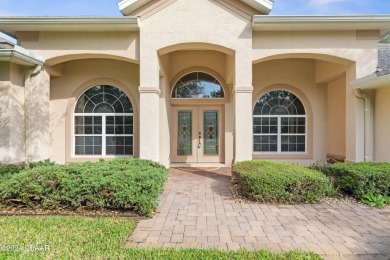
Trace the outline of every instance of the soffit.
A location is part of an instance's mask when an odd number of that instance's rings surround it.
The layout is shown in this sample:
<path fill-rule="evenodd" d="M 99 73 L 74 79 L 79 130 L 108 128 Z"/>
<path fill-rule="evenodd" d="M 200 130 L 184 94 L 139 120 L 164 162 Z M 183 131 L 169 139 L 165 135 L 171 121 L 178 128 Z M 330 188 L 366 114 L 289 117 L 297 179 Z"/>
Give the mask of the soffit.
<path fill-rule="evenodd" d="M 152 1 L 153 0 L 123 0 L 118 3 L 119 10 L 122 12 L 123 15 L 128 15 Z M 239 0 L 250 6 L 256 10 L 264 14 L 269 14 L 272 9 L 273 4 L 274 0 Z"/>
<path fill-rule="evenodd" d="M 384 30 L 382 31 L 390 30 L 390 15 L 366 15 L 362 16 L 358 15 L 340 16 L 267 16 L 255 15 L 253 19 L 253 30 L 256 31 L 329 31 L 352 30 Z"/>
<path fill-rule="evenodd" d="M 42 32 L 46 31 L 67 32 L 71 31 L 78 32 L 88 31 L 89 32 L 106 32 L 139 31 L 138 21 L 138 17 L 0 17 L 0 31 L 12 36 L 15 36 L 16 31 L 38 31 Z"/>

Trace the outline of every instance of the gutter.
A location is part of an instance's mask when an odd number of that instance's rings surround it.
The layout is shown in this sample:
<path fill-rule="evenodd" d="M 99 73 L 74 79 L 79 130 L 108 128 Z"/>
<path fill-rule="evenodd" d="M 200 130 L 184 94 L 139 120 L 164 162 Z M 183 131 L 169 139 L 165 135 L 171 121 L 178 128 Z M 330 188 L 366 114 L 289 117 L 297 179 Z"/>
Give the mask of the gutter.
<path fill-rule="evenodd" d="M 43 65 L 45 61 L 46 60 L 42 57 L 34 54 L 34 53 L 19 46 L 15 45 L 12 49 L 0 49 L 0 60 L 3 60 L 18 63 L 16 64 L 24 65 L 20 63 L 25 63 L 28 65 Z"/>
<path fill-rule="evenodd" d="M 362 90 L 375 89 L 387 87 L 390 87 L 390 74 L 382 76 L 378 76 L 374 73 L 362 78 L 351 81 L 350 84 L 351 85 L 353 89 L 358 89 Z"/>
<path fill-rule="evenodd" d="M 308 31 L 327 30 L 331 31 L 350 30 L 379 30 L 386 31 L 390 29 L 390 15 L 330 15 L 326 16 L 324 15 L 320 16 L 310 15 L 277 15 L 273 16 L 255 15 L 252 22 L 252 28 L 256 31 Z"/>
<path fill-rule="evenodd" d="M 374 130 L 373 124 L 372 101 L 370 96 L 367 94 L 362 93 L 360 89 L 356 89 L 354 92 L 356 96 L 356 97 L 360 98 L 364 100 L 364 161 L 367 162 L 372 162 L 373 160 L 373 149 L 374 139 L 373 128 Z"/>

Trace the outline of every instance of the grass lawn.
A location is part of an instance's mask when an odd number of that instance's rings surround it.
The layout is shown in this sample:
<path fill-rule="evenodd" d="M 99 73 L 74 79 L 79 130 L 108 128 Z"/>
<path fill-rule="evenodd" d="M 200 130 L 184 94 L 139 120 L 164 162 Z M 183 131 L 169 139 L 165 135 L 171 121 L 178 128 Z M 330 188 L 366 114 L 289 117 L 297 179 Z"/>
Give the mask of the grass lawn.
<path fill-rule="evenodd" d="M 136 225 L 133 221 L 115 218 L 60 217 L 2 217 L 0 220 L 0 259 L 120 259 L 230 259 L 321 259 L 318 255 L 310 253 L 288 252 L 290 253 L 273 254 L 266 251 L 262 251 L 250 252 L 246 251 L 232 252 L 226 252 L 215 250 L 200 250 L 196 249 L 180 250 L 169 250 L 157 249 L 153 250 L 139 249 L 122 249 L 121 247 L 132 232 Z M 42 252 L 25 250 L 25 246 L 31 245 L 43 249 L 48 246 L 47 250 Z M 15 249 L 24 249 L 17 251 L 4 251 L 6 246 L 14 246 Z M 35 249 L 33 248 L 27 247 L 27 249 Z"/>

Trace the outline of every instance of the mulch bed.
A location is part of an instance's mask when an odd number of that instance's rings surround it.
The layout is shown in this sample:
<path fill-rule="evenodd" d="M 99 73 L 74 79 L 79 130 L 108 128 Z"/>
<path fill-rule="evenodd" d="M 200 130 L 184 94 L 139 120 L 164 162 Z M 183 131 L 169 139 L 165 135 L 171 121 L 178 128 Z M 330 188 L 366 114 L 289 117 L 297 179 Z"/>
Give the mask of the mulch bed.
<path fill-rule="evenodd" d="M 0 216 L 14 216 L 19 217 L 17 216 L 24 217 L 29 216 L 33 217 L 50 216 L 79 216 L 99 218 L 100 217 L 111 217 L 128 218 L 134 220 L 138 220 L 145 219 L 145 217 L 142 217 L 135 213 L 131 211 L 125 210 L 111 210 L 109 209 L 93 210 L 85 208 L 69 209 L 63 209 L 51 210 L 40 208 L 34 208 L 10 206 L 10 207 L 0 207 Z"/>

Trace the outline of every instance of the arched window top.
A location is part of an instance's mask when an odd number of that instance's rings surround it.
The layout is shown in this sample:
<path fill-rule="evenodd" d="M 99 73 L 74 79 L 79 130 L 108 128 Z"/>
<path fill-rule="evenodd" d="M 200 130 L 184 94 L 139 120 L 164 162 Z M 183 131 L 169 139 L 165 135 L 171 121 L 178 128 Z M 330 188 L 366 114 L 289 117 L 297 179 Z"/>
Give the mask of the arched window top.
<path fill-rule="evenodd" d="M 196 99 L 217 98 L 224 98 L 225 96 L 224 91 L 222 86 L 216 78 L 206 73 L 202 72 L 192 72 L 182 77 L 175 85 L 173 89 L 172 98 L 192 98 Z"/>
<path fill-rule="evenodd" d="M 285 90 L 275 90 L 270 92 L 269 92 L 258 99 L 254 111 L 254 115 L 305 115 L 305 109 L 302 103 L 297 96 L 290 92 Z"/>
<path fill-rule="evenodd" d="M 75 109 L 75 113 L 133 113 L 133 108 L 131 103 L 129 99 L 125 93 L 121 90 L 115 87 L 107 85 L 99 85 L 91 88 L 84 92 L 80 97 L 77 102 Z"/>

